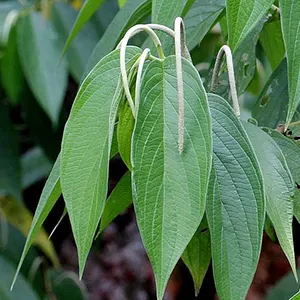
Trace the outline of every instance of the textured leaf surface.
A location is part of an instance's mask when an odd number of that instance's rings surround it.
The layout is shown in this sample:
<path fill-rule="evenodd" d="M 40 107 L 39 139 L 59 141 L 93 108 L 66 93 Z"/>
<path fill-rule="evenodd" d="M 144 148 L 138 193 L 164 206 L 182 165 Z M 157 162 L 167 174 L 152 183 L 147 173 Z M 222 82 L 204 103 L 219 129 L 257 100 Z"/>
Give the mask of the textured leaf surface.
<path fill-rule="evenodd" d="M 15 269 L 13 265 L 0 254 L 0 270 L 1 268 L 0 277 L 0 299 L 7 300 L 20 300 L 18 299 L 27 300 L 36 300 L 40 299 L 34 292 L 28 283 L 21 274 L 16 282 L 15 287 L 11 292 L 9 288 L 10 287 L 11 279 L 15 273 Z"/>
<path fill-rule="evenodd" d="M 275 0 L 226 0 L 227 21 L 228 31 L 228 39 L 229 45 L 234 52 L 237 48 L 246 37 L 255 27 L 263 16 L 267 13 L 274 1 Z"/>
<path fill-rule="evenodd" d="M 76 19 L 72 29 L 66 42 L 63 51 L 63 53 L 65 53 L 74 39 L 80 31 L 92 16 L 98 9 L 103 4 L 104 0 L 96 0 L 98 1 L 92 0 L 85 0 L 85 2 L 80 11 Z"/>
<path fill-rule="evenodd" d="M 288 69 L 289 87 L 289 102 L 288 111 L 286 119 L 286 124 L 290 123 L 293 117 L 296 110 L 300 103 L 300 57 L 298 53 L 300 46 L 300 33 L 299 29 L 300 25 L 300 1 L 294 0 L 279 0 L 283 36 L 285 44 L 287 60 Z"/>
<path fill-rule="evenodd" d="M 118 146 L 119 152 L 123 161 L 126 165 L 129 170 L 133 169 L 132 168 L 131 163 L 131 139 L 135 121 L 132 114 L 131 109 L 129 105 L 127 99 L 120 108 L 119 111 L 119 120 L 118 124 L 117 131 Z"/>
<path fill-rule="evenodd" d="M 61 194 L 61 190 L 59 178 L 60 170 L 60 157 L 59 155 L 54 165 L 47 181 L 42 192 L 39 202 L 34 215 L 31 225 L 27 238 L 17 270 L 14 278 L 14 282 L 15 282 L 26 255 L 28 252 L 30 247 L 34 242 L 37 236 L 42 225 L 49 214 L 54 205 Z"/>
<path fill-rule="evenodd" d="M 204 212 L 207 187 L 211 163 L 211 123 L 208 108 L 206 95 L 199 76 L 195 68 L 187 61 L 183 59 L 184 100 L 185 106 L 184 150 L 180 155 L 178 149 L 178 105 L 175 60 L 175 56 L 168 56 L 164 62 L 155 61 L 150 63 L 145 71 L 141 89 L 141 101 L 138 110 L 132 145 L 132 159 L 133 171 L 132 176 L 133 198 L 139 229 L 155 274 L 158 299 L 162 299 L 167 282 L 177 262 L 200 224 Z"/>
<path fill-rule="evenodd" d="M 280 20 L 275 20 L 277 21 L 270 22 L 266 22 L 260 36 L 260 42 L 273 70 L 275 70 L 283 59 L 285 55 L 285 48 L 281 29 L 281 25 Z"/>
<path fill-rule="evenodd" d="M 101 216 L 103 211 L 107 195 L 108 169 L 112 139 L 117 111 L 123 91 L 120 80 L 120 62 L 119 58 L 120 54 L 119 50 L 115 50 L 100 61 L 82 84 L 74 103 L 68 120 L 65 129 L 62 143 L 61 162 L 61 185 L 75 240 L 78 252 L 80 277 L 82 276 L 86 260 Z M 140 50 L 135 47 L 128 47 L 127 54 L 128 67 L 131 67 L 140 54 Z"/>
<path fill-rule="evenodd" d="M 243 122 L 244 126 L 255 150 L 262 172 L 264 180 L 264 184 L 266 189 L 266 204 L 267 213 L 274 226 L 280 244 L 295 274 L 296 272 L 292 229 L 293 213 L 293 207 L 292 196 L 294 192 L 294 186 L 292 178 L 283 154 L 279 147 L 276 143 L 269 135 L 259 128 L 249 123 Z"/>
<path fill-rule="evenodd" d="M 288 100 L 288 90 L 287 67 L 286 60 L 283 60 L 278 67 L 273 73 L 267 82 L 256 103 L 252 111 L 252 117 L 256 119 L 259 126 L 264 126 L 272 128 L 276 128 L 279 123 L 283 124 L 285 120 L 287 114 Z"/>
<path fill-rule="evenodd" d="M 147 16 L 149 16 L 151 12 L 151 0 L 128 0 L 115 17 L 110 24 L 106 30 L 104 34 L 96 46 L 89 60 L 85 73 L 86 76 L 89 72 L 96 64 L 99 61 L 107 54 L 114 49 L 120 40 L 124 35 L 129 28 L 136 24 L 143 22 Z"/>
<path fill-rule="evenodd" d="M 125 173 L 112 192 L 106 202 L 101 221 L 99 233 L 103 231 L 118 215 L 124 212 L 126 208 L 128 208 L 132 201 L 131 177 L 131 173 L 129 172 Z"/>
<path fill-rule="evenodd" d="M 79 32 L 70 45 L 66 54 L 66 56 L 71 74 L 77 82 L 80 82 L 90 56 L 99 39 L 96 29 L 91 22 L 88 22 L 83 29 Z M 69 33 L 76 18 L 77 14 L 75 10 L 71 6 L 64 3 L 56 3 L 53 8 L 53 21 L 59 34 L 64 42 L 67 38 Z"/>
<path fill-rule="evenodd" d="M 213 168 L 211 176 L 207 200 L 207 218 L 210 230 L 211 239 L 214 277 L 219 299 L 244 299 L 247 293 L 256 270 L 261 248 L 264 222 L 265 218 L 265 198 L 262 177 L 257 160 L 250 142 L 245 131 L 226 100 L 216 95 L 209 94 L 209 102 L 212 119 L 213 137 Z"/>
<path fill-rule="evenodd" d="M 67 83 L 67 67 L 64 60 L 60 62 L 61 46 L 58 36 L 57 36 L 51 23 L 43 18 L 42 14 L 38 13 L 32 13 L 21 18 L 18 25 L 18 49 L 23 70 L 30 87 L 41 106 L 53 122 L 57 123 Z"/>
<path fill-rule="evenodd" d="M 175 1 L 171 0 L 152 0 L 152 23 L 165 25 L 169 27 L 173 28 L 175 19 L 180 16 L 181 16 L 186 4 L 188 0 Z"/>
<path fill-rule="evenodd" d="M 193 278 L 195 291 L 195 295 L 198 295 L 203 281 L 211 260 L 211 245 L 210 234 L 208 229 L 208 225 L 206 219 L 203 219 L 200 226 L 197 230 L 192 239 L 185 250 L 182 256 L 182 260 L 188 268 Z"/>
<path fill-rule="evenodd" d="M 20 165 L 19 156 L 19 148 L 17 132 L 14 130 L 13 125 L 9 117 L 9 111 L 7 106 L 0 104 L 0 165 L 0 195 L 9 195 L 13 196 L 19 200 L 22 200 L 21 191 Z"/>
<path fill-rule="evenodd" d="M 199 45 L 203 38 L 214 23 L 223 11 L 225 7 L 225 0 L 196 0 L 184 18 L 184 22 L 186 31 L 186 35 L 187 45 L 190 50 Z"/>
<path fill-rule="evenodd" d="M 286 137 L 282 134 L 275 130 L 265 129 L 268 134 L 273 138 L 280 148 L 286 160 L 288 166 L 293 178 L 296 187 L 295 194 L 293 200 L 294 215 L 297 219 L 300 223 L 300 188 L 299 190 L 300 184 L 300 144 L 291 139 Z"/>

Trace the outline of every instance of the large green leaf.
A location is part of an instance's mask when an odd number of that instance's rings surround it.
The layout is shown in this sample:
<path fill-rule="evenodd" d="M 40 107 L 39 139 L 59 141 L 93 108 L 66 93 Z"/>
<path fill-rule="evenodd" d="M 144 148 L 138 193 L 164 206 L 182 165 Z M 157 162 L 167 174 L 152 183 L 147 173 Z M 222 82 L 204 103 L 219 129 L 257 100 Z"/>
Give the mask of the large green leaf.
<path fill-rule="evenodd" d="M 110 195 L 106 202 L 101 221 L 100 226 L 99 233 L 103 231 L 119 214 L 123 213 L 128 206 L 132 203 L 132 199 L 131 178 L 131 173 L 128 171 L 120 180 Z"/>
<path fill-rule="evenodd" d="M 283 38 L 281 29 L 281 25 L 280 20 L 270 22 L 266 22 L 260 36 L 260 42 L 273 70 L 277 68 L 284 57 L 285 55 L 285 50 Z"/>
<path fill-rule="evenodd" d="M 272 128 L 276 128 L 279 123 L 284 123 L 287 114 L 288 98 L 288 90 L 287 67 L 286 60 L 283 60 L 276 70 L 273 73 L 267 82 L 256 103 L 252 111 L 252 117 L 256 119 L 259 126 L 264 126 Z"/>
<path fill-rule="evenodd" d="M 216 95 L 209 94 L 209 102 L 212 119 L 213 137 L 213 168 L 211 176 L 207 200 L 207 218 L 210 230 L 214 277 L 217 290 L 220 299 L 244 299 L 252 281 L 257 265 L 260 254 L 265 216 L 265 199 L 262 176 L 255 154 L 245 131 L 226 100 Z"/>
<path fill-rule="evenodd" d="M 8 107 L 0 103 L 0 164 L 0 195 L 9 195 L 13 196 L 19 200 L 22 200 L 21 193 L 21 187 L 19 151 L 18 136 L 9 117 L 9 112 Z"/>
<path fill-rule="evenodd" d="M 280 148 L 286 160 L 288 166 L 293 178 L 295 184 L 297 188 L 293 197 L 293 201 L 294 215 L 300 223 L 300 191 L 299 187 L 300 183 L 300 144 L 296 142 L 292 139 L 287 137 L 275 130 L 265 129 L 266 132 L 273 138 Z"/>
<path fill-rule="evenodd" d="M 30 13 L 20 19 L 18 26 L 18 47 L 21 63 L 27 80 L 35 96 L 44 110 L 53 122 L 57 124 L 67 84 L 67 66 L 63 59 L 60 63 L 61 44 L 50 21 L 44 19 L 41 13 Z"/>
<path fill-rule="evenodd" d="M 12 277 L 15 272 L 15 269 L 13 265 L 0 254 L 0 267 L 1 271 L 0 274 L 0 299 L 3 300 L 37 300 L 39 299 L 22 275 L 20 275 L 15 285 L 14 289 L 11 292 L 9 288 L 10 286 L 10 282 Z"/>
<path fill-rule="evenodd" d="M 91 56 L 86 69 L 85 74 L 86 76 L 92 68 L 107 54 L 115 48 L 115 47 L 129 28 L 136 24 L 144 21 L 146 17 L 150 15 L 151 11 L 151 0 L 128 0 L 115 17 L 96 46 Z"/>
<path fill-rule="evenodd" d="M 186 4 L 188 0 L 175 1 L 171 0 L 152 0 L 152 10 L 151 19 L 152 23 L 165 25 L 169 27 L 173 28 L 174 22 L 176 18 L 177 17 L 181 16 Z"/>
<path fill-rule="evenodd" d="M 94 1 L 96 0 L 85 0 L 85 2 L 80 11 L 76 19 L 72 29 L 66 42 L 63 51 L 63 53 L 65 53 L 74 39 L 80 31 L 92 16 L 98 9 L 103 4 L 104 0 L 100 0 Z"/>
<path fill-rule="evenodd" d="M 9 32 L 9 36 L 7 42 L 1 62 L 1 81 L 4 89 L 7 94 L 10 101 L 13 105 L 17 104 L 21 98 L 21 97 L 25 82 L 24 76 L 22 72 L 21 65 L 18 53 L 17 44 L 17 28 L 14 24 Z"/>
<path fill-rule="evenodd" d="M 148 66 L 142 81 L 141 96 L 132 142 L 132 157 L 133 173 L 132 178 L 133 198 L 138 224 L 144 244 L 152 265 L 155 274 L 158 299 L 162 299 L 166 285 L 173 269 L 200 224 L 205 208 L 206 194 L 211 164 L 211 123 L 208 108 L 206 94 L 197 71 L 187 60 L 183 59 L 184 111 L 184 148 L 183 153 L 179 154 L 178 145 L 178 102 L 176 84 L 176 69 L 174 56 L 169 56 L 163 62 L 153 61 Z"/>
<path fill-rule="evenodd" d="M 83 83 L 77 95 L 65 128 L 62 144 L 61 159 L 61 185 L 78 252 L 80 277 L 82 276 L 85 264 L 105 203 L 107 194 L 108 170 L 112 139 L 118 106 L 123 93 L 120 77 L 120 50 L 115 50 L 102 59 L 95 67 Z M 140 55 L 140 49 L 135 47 L 128 47 L 127 52 L 128 67 L 131 67 Z"/>
<path fill-rule="evenodd" d="M 61 194 L 61 190 L 59 178 L 60 170 L 60 157 L 59 155 L 55 163 L 47 181 L 41 195 L 35 214 L 33 218 L 32 222 L 22 254 L 14 279 L 13 286 L 17 277 L 26 255 L 28 252 L 30 247 L 34 241 L 42 225 L 49 214 L 51 210 Z"/>
<path fill-rule="evenodd" d="M 267 12 L 271 7 L 274 1 L 275 0 L 226 0 L 227 23 L 228 25 L 228 39 L 229 45 L 234 52 L 237 48 L 246 37 L 256 26 L 260 20 Z"/>
<path fill-rule="evenodd" d="M 298 50 L 300 46 L 300 33 L 299 29 L 300 23 L 300 1 L 296 0 L 279 0 L 283 35 L 286 51 L 288 69 L 289 87 L 289 102 L 288 111 L 286 119 L 286 123 L 289 124 L 291 121 L 300 103 L 300 57 L 298 54 Z"/>
<path fill-rule="evenodd" d="M 292 230 L 293 212 L 293 207 L 292 196 L 294 193 L 294 184 L 290 172 L 283 154 L 276 142 L 266 133 L 258 127 L 244 121 L 244 126 L 255 150 L 262 172 L 264 180 L 264 184 L 266 189 L 266 207 L 268 216 L 273 224 L 280 244 L 295 274 L 296 274 L 296 270 L 294 250 Z"/>
<path fill-rule="evenodd" d="M 192 239 L 185 250 L 182 256 L 183 261 L 188 268 L 193 278 L 195 291 L 195 294 L 198 295 L 203 281 L 211 260 L 211 244 L 210 235 L 207 222 L 205 218 L 201 221 L 201 224 L 194 235 Z"/>
<path fill-rule="evenodd" d="M 216 21 L 225 8 L 225 0 L 196 0 L 184 18 L 184 22 L 186 31 L 186 40 L 189 51 L 198 45 L 199 45 L 203 38 L 211 27 Z"/>
<path fill-rule="evenodd" d="M 98 35 L 95 27 L 89 22 L 78 34 L 74 39 L 67 52 L 66 56 L 71 74 L 77 82 L 80 82 L 90 56 L 99 39 L 99 35 Z M 77 13 L 71 6 L 64 3 L 57 3 L 53 8 L 53 20 L 56 27 L 57 31 L 61 38 L 65 41 L 69 33 L 76 18 Z"/>

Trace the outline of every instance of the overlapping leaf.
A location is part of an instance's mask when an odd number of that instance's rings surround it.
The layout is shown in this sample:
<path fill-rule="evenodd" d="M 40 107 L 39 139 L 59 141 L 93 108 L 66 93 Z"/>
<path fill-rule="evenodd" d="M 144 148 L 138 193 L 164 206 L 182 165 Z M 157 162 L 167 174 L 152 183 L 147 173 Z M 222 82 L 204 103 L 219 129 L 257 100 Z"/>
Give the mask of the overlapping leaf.
<path fill-rule="evenodd" d="M 293 270 L 296 276 L 296 271 L 294 250 L 292 230 L 293 212 L 293 206 L 292 197 L 294 193 L 294 185 L 291 174 L 281 150 L 274 140 L 266 133 L 258 127 L 246 122 L 245 121 L 244 126 L 255 150 L 259 163 L 261 167 L 264 180 L 264 184 L 266 189 L 266 209 L 269 217 L 274 226 L 280 244 Z"/>
<path fill-rule="evenodd" d="M 70 71 L 73 76 L 77 82 L 80 82 L 86 67 L 87 63 L 92 52 L 98 41 L 99 37 L 97 33 L 96 28 L 89 22 L 78 34 L 74 39 L 68 48 L 66 55 Z M 64 3 L 58 3 L 54 5 L 53 10 L 52 17 L 58 33 L 64 42 L 66 40 L 74 22 L 77 14 L 75 10 L 70 6 Z"/>
<path fill-rule="evenodd" d="M 151 11 L 151 0 L 128 0 L 120 10 L 113 20 L 96 46 L 89 60 L 85 73 L 86 76 L 94 66 L 99 61 L 107 54 L 114 49 L 114 48 L 130 27 L 136 24 L 144 21 L 146 17 L 150 15 Z"/>
<path fill-rule="evenodd" d="M 55 163 L 47 181 L 43 190 L 31 225 L 20 261 L 14 278 L 13 285 L 17 277 L 25 257 L 28 252 L 30 247 L 34 241 L 38 233 L 40 228 L 45 220 L 49 214 L 54 205 L 61 194 L 61 190 L 59 178 L 60 170 L 60 157 L 59 155 Z"/>
<path fill-rule="evenodd" d="M 198 295 L 203 281 L 211 260 L 211 245 L 210 235 L 206 218 L 204 218 L 201 223 L 201 224 L 194 235 L 192 239 L 185 250 L 182 256 L 183 261 L 188 268 L 193 278 L 195 291 L 195 294 Z"/>
<path fill-rule="evenodd" d="M 289 89 L 289 102 L 288 111 L 286 119 L 286 123 L 289 124 L 291 121 L 300 103 L 300 57 L 298 54 L 298 50 L 300 46 L 300 33 L 299 29 L 300 23 L 300 1 L 296 0 L 279 0 L 283 35 L 286 51 L 288 69 Z"/>
<path fill-rule="evenodd" d="M 234 52 L 237 48 L 246 37 L 256 26 L 260 20 L 267 12 L 271 7 L 274 1 L 275 0 L 226 0 L 227 23 L 228 25 L 228 39 L 229 45 Z"/>
<path fill-rule="evenodd" d="M 129 170 L 120 180 L 110 195 L 106 202 L 102 217 L 100 224 L 100 228 L 99 233 L 103 231 L 119 214 L 123 213 L 126 208 L 132 203 L 131 177 Z"/>
<path fill-rule="evenodd" d="M 225 0 L 212 0 L 214 1 L 208 0 L 196 0 L 184 18 L 184 22 L 186 30 L 186 35 L 187 45 L 190 50 L 199 45 L 202 39 L 223 11 L 225 8 Z"/>
<path fill-rule="evenodd" d="M 120 79 L 120 50 L 115 50 L 100 61 L 82 84 L 72 108 L 71 113 L 65 128 L 62 144 L 61 159 L 61 184 L 65 202 L 70 219 L 74 236 L 78 251 L 80 276 L 82 276 L 86 260 L 104 207 L 107 194 L 108 170 L 112 139 L 118 106 L 123 92 Z M 140 54 L 140 49 L 130 46 L 127 50 L 127 57 L 128 67 L 131 67 Z"/>
<path fill-rule="evenodd" d="M 76 19 L 72 29 L 66 42 L 63 51 L 63 53 L 65 53 L 74 39 L 87 22 L 91 17 L 98 9 L 103 4 L 104 0 L 97 0 L 99 1 L 91 0 L 86 0 L 79 13 Z"/>
<path fill-rule="evenodd" d="M 255 273 L 260 253 L 265 215 L 265 199 L 262 176 L 255 154 L 245 131 L 229 105 L 224 99 L 216 95 L 209 94 L 209 102 L 212 119 L 213 133 L 213 168 L 210 180 L 207 202 L 207 218 L 211 236 L 214 277 L 217 290 L 220 299 L 243 299 L 246 295 Z"/>
<path fill-rule="evenodd" d="M 183 59 L 184 107 L 184 149 L 181 155 L 178 149 L 178 107 L 175 56 L 169 56 L 162 62 L 154 61 L 149 64 L 145 72 L 141 89 L 141 101 L 139 107 L 133 136 L 132 149 L 132 157 L 133 173 L 132 178 L 133 198 L 138 224 L 144 244 L 148 254 L 155 274 L 158 299 L 162 299 L 168 279 L 177 262 L 200 224 L 204 212 L 206 195 L 211 163 L 211 123 L 208 108 L 206 95 L 197 71 L 189 62 Z"/>
<path fill-rule="evenodd" d="M 39 103 L 53 122 L 57 124 L 62 103 L 67 83 L 67 66 L 63 59 L 60 63 L 61 45 L 60 41 L 56 35 L 53 27 L 51 23 L 43 17 L 41 13 L 30 13 L 20 19 L 20 24 L 18 24 L 18 47 L 21 63 L 27 80 L 33 92 Z"/>

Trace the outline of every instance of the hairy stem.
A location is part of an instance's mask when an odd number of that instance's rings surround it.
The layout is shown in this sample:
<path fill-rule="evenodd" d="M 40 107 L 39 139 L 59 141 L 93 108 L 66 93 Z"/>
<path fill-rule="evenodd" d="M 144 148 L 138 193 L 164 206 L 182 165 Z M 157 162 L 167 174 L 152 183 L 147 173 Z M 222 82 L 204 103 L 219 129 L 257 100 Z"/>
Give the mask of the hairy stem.
<path fill-rule="evenodd" d="M 226 45 L 222 46 L 218 53 L 216 60 L 215 66 L 213 71 L 211 87 L 211 91 L 215 93 L 217 87 L 219 74 L 222 62 L 222 59 L 225 53 L 228 72 L 229 83 L 232 101 L 233 102 L 233 106 L 235 113 L 238 118 L 240 117 L 240 111 L 237 93 L 236 87 L 236 83 L 235 79 L 233 62 L 232 53 L 230 47 Z"/>

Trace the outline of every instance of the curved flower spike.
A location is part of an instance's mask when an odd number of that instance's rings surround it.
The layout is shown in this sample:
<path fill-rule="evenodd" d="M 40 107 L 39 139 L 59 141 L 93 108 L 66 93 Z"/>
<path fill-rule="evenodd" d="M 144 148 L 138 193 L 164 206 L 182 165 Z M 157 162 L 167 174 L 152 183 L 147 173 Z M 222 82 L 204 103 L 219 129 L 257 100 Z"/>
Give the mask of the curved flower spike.
<path fill-rule="evenodd" d="M 174 29 L 175 33 L 175 45 L 176 67 L 177 84 L 178 106 L 178 147 L 179 153 L 183 153 L 184 141 L 184 93 L 183 86 L 182 63 L 182 54 L 185 53 L 185 41 L 184 26 L 182 18 L 178 17 L 175 21 Z"/>
<path fill-rule="evenodd" d="M 135 91 L 135 105 L 136 111 L 138 110 L 138 106 L 140 101 L 140 95 L 141 83 L 142 73 L 145 61 L 149 57 L 150 53 L 150 49 L 148 48 L 146 48 L 143 52 L 139 60 L 138 70 L 137 73 Z"/>
<path fill-rule="evenodd" d="M 236 83 L 235 79 L 233 62 L 232 53 L 230 47 L 226 45 L 222 46 L 218 53 L 216 60 L 215 66 L 213 71 L 211 87 L 211 91 L 215 93 L 218 82 L 218 78 L 222 61 L 223 56 L 225 53 L 226 57 L 226 61 L 227 65 L 229 82 L 231 94 L 231 96 L 235 113 L 238 118 L 240 117 L 240 111 L 237 93 L 236 87 Z"/>
<path fill-rule="evenodd" d="M 127 73 L 126 70 L 126 49 L 129 39 L 133 36 L 139 32 L 144 31 L 148 33 L 152 39 L 157 49 L 160 58 L 164 58 L 164 56 L 161 43 L 158 37 L 155 33 L 149 26 L 145 25 L 135 25 L 127 31 L 127 32 L 117 47 L 118 50 L 120 47 L 120 67 L 123 84 L 124 89 L 126 97 L 128 101 L 134 117 L 135 119 L 135 107 L 130 91 Z"/>

